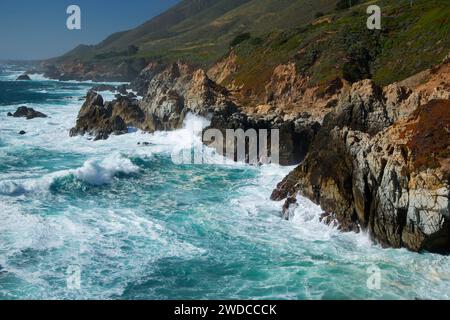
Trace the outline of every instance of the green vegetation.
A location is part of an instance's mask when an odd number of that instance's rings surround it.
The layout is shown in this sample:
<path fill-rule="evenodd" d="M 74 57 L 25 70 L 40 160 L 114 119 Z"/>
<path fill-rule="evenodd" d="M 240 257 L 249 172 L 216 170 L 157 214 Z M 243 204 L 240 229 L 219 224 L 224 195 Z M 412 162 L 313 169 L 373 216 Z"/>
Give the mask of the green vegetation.
<path fill-rule="evenodd" d="M 113 34 L 101 43 L 95 46 L 84 46 L 61 57 L 59 61 L 69 60 L 74 58 L 88 61 L 97 60 L 119 62 L 130 57 L 152 59 L 162 59 L 170 61 L 181 59 L 196 63 L 203 66 L 208 66 L 212 64 L 229 51 L 230 43 L 238 36 L 250 32 L 256 39 L 274 30 L 286 30 L 301 25 L 307 24 L 314 20 L 314 13 L 319 11 L 326 12 L 333 10 L 338 0 L 183 0 L 179 4 L 157 17 L 132 30 Z M 132 56 L 123 54 L 131 44 L 139 47 L 139 51 Z"/>
<path fill-rule="evenodd" d="M 336 5 L 336 9 L 339 10 L 347 9 L 350 8 L 355 5 L 359 4 L 362 1 L 358 0 L 340 0 Z"/>
<path fill-rule="evenodd" d="M 321 17 L 324 16 L 324 13 L 321 11 L 317 12 L 316 12 L 314 16 L 316 20 L 317 19 Z"/>
<path fill-rule="evenodd" d="M 386 6 L 386 17 L 384 22 L 386 31 L 383 37 L 381 52 L 372 65 L 373 71 L 373 77 L 378 83 L 385 84 L 406 78 L 418 72 L 429 68 L 442 60 L 450 51 L 450 6 L 448 1 L 442 0 L 433 0 L 423 1 L 416 0 L 411 8 L 409 1 L 403 1 L 401 6 L 390 4 L 393 1 L 382 1 Z"/>
<path fill-rule="evenodd" d="M 243 42 L 234 49 L 238 57 L 239 69 L 238 73 L 227 79 L 226 83 L 234 81 L 257 95 L 264 92 L 265 83 L 270 80 L 273 70 L 277 65 L 291 61 L 296 63 L 298 73 L 307 77 L 310 86 L 318 85 L 324 87 L 339 76 L 351 82 L 372 77 L 379 85 L 384 85 L 407 78 L 440 62 L 450 52 L 450 7 L 447 0 L 417 0 L 411 9 L 409 1 L 382 0 L 369 2 L 373 4 L 378 4 L 383 11 L 382 30 L 368 30 L 366 26 L 367 16 L 366 12 L 367 4 L 362 3 L 347 10 L 334 11 L 314 23 L 307 24 L 288 31 L 275 31 L 261 38 L 263 42 L 255 46 L 251 40 Z"/>
<path fill-rule="evenodd" d="M 249 33 L 244 33 L 235 37 L 232 41 L 230 45 L 230 47 L 234 47 L 245 41 L 250 39 L 251 38 L 251 34 Z"/>
<path fill-rule="evenodd" d="M 448 0 L 416 0 L 412 6 L 409 0 L 265 0 L 184 0 L 177 6 L 133 30 L 115 34 L 96 46 L 80 46 L 58 60 L 62 61 L 74 58 L 90 62 L 99 61 L 106 64 L 117 64 L 124 61 L 160 59 L 170 62 L 181 59 L 207 68 L 226 55 L 231 48 L 236 52 L 240 71 L 224 82 L 234 81 L 257 93 L 262 93 L 276 66 L 291 61 L 296 63 L 297 72 L 307 78 L 309 85 L 325 86 L 339 76 L 351 82 L 370 77 L 381 85 L 404 79 L 441 61 L 450 52 L 450 8 Z M 369 31 L 366 26 L 368 4 L 376 4 L 382 8 L 382 31 Z"/>

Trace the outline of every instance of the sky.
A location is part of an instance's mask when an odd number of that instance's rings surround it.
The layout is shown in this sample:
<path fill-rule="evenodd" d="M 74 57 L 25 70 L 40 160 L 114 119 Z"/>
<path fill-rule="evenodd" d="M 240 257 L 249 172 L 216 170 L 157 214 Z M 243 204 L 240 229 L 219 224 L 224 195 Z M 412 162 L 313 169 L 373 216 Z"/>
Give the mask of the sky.
<path fill-rule="evenodd" d="M 51 0 L 0 0 L 0 60 L 23 60 L 44 59 L 59 56 L 81 44 L 96 44 L 103 40 L 114 32 L 127 30 L 135 27 L 157 15 L 180 1 L 178 0 Z M 67 30 L 66 21 L 69 16 L 66 12 L 69 5 L 78 5 L 81 10 L 81 30 Z"/>

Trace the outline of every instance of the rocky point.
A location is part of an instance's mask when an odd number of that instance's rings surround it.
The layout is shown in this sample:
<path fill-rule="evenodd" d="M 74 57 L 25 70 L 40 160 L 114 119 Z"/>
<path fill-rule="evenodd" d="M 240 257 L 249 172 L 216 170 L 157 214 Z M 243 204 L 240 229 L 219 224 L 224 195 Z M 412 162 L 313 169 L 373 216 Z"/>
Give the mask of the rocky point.
<path fill-rule="evenodd" d="M 288 210 L 295 202 L 297 195 L 305 196 L 321 206 L 325 213 L 322 218 L 324 222 L 336 224 L 343 231 L 367 231 L 375 241 L 385 246 L 399 248 L 404 247 L 413 251 L 450 252 L 449 179 L 450 103 L 448 85 L 435 86 L 430 84 L 438 78 L 445 79 L 448 61 L 422 78 L 425 83 L 408 87 L 398 83 L 381 89 L 368 79 L 354 84 L 348 94 L 342 96 L 336 110 L 326 116 L 322 127 L 314 141 L 305 160 L 279 184 L 272 194 L 272 200 L 286 200 L 284 216 L 289 217 Z"/>

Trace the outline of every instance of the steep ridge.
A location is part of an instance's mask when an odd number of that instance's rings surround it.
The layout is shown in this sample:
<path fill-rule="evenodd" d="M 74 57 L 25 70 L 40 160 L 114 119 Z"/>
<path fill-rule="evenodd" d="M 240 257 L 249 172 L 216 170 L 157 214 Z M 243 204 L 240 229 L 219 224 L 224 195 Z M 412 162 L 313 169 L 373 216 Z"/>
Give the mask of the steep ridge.
<path fill-rule="evenodd" d="M 276 29 L 283 29 L 298 25 L 302 25 L 313 21 L 315 12 L 323 10 L 332 10 L 338 0 L 184 0 L 169 10 L 134 29 L 114 34 L 95 46 L 80 46 L 61 57 L 47 61 L 46 64 L 52 66 L 50 70 L 45 70 L 47 75 L 58 79 L 62 74 L 65 79 L 86 80 L 116 80 L 131 81 L 149 62 L 160 60 L 171 63 L 181 60 L 187 61 L 198 66 L 210 66 L 226 53 L 234 39 L 244 33 L 250 32 L 255 35 L 260 35 Z M 52 67 L 57 67 L 57 71 Z"/>

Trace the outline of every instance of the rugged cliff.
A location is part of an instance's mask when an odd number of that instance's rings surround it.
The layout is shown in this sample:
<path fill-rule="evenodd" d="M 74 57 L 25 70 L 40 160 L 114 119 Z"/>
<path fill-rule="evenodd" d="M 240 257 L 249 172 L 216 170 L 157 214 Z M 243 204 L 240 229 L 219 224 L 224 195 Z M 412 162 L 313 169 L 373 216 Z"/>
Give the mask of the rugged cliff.
<path fill-rule="evenodd" d="M 354 84 L 348 94 L 342 96 L 336 110 L 327 115 L 306 159 L 280 183 L 272 195 L 273 200 L 286 200 L 284 216 L 289 219 L 290 208 L 295 205 L 295 197 L 300 194 L 309 198 L 321 206 L 325 212 L 323 218 L 325 222 L 337 224 L 342 231 L 352 231 L 367 230 L 374 240 L 386 246 L 403 247 L 416 251 L 449 252 L 450 248 L 449 194 L 450 110 L 449 61 L 442 65 L 403 82 L 410 83 L 413 88 L 395 84 L 382 89 L 368 79 Z M 421 85 L 416 82 L 427 80 Z"/>
<path fill-rule="evenodd" d="M 144 99 L 118 95 L 114 101 L 106 102 L 95 92 L 90 92 L 70 135 L 89 133 L 96 139 L 105 139 L 112 134 L 125 134 L 130 126 L 150 132 L 181 128 L 188 112 L 211 119 L 211 129 L 218 129 L 225 137 L 227 129 L 268 129 L 268 143 L 272 140 L 270 129 L 280 129 L 280 164 L 285 165 L 300 165 L 280 183 L 271 196 L 275 201 L 285 200 L 283 216 L 289 220 L 299 194 L 306 196 L 321 206 L 325 212 L 322 218 L 325 223 L 336 224 L 343 231 L 367 230 L 374 240 L 386 246 L 403 247 L 416 251 L 449 252 L 449 132 L 450 66 L 448 57 L 441 63 L 450 48 L 448 15 L 449 8 L 445 0 L 418 0 L 413 4 L 390 0 L 369 2 L 383 7 L 383 29 L 374 31 L 366 30 L 367 1 L 361 1 L 349 9 L 333 8 L 336 1 L 323 1 L 326 12 L 315 12 L 314 17 L 303 16 L 298 24 L 283 28 L 269 28 L 270 33 L 252 29 L 253 22 L 239 24 L 254 14 L 245 9 L 258 7 L 267 13 L 273 3 L 277 13 L 289 14 L 289 9 L 279 7 L 279 1 L 249 1 L 237 0 L 219 12 L 213 1 L 202 2 L 206 11 L 214 9 L 215 18 L 201 16 L 209 21 L 207 27 L 188 16 L 181 16 L 183 28 L 167 33 L 164 15 L 155 20 L 162 23 L 164 31 L 146 45 L 125 52 L 119 39 L 129 40 L 134 36 L 145 39 L 144 27 L 119 35 L 89 50 L 89 59 L 78 60 L 76 52 L 59 62 L 57 67 L 49 67 L 48 73 L 63 79 L 133 79 L 132 86 Z M 178 32 L 192 22 L 196 24 L 186 33 Z M 210 35 L 225 33 L 225 38 L 210 39 Z M 282 0 L 286 4 L 291 1 L 294 7 L 306 2 Z M 306 1 L 319 8 L 319 1 Z M 191 8 L 189 0 L 180 9 Z M 162 51 L 147 51 L 160 45 Z M 179 39 L 184 44 L 173 48 Z M 166 39 L 167 34 L 175 35 Z"/>
<path fill-rule="evenodd" d="M 178 62 L 168 65 L 164 65 L 152 63 L 144 69 L 134 83 L 135 88 L 145 96 L 139 101 L 132 97 L 118 95 L 116 99 L 110 102 L 104 102 L 102 97 L 94 91 L 90 91 L 79 113 L 76 125 L 71 131 L 70 135 L 91 134 L 95 140 L 106 139 L 112 134 L 123 134 L 127 132 L 127 127 L 134 127 L 148 132 L 174 130 L 182 127 L 185 118 L 188 113 L 199 115 L 211 119 L 211 128 L 217 129 L 223 132 L 224 139 L 223 144 L 227 146 L 226 129 L 267 129 L 269 134 L 269 147 L 271 140 L 271 129 L 279 129 L 279 160 L 282 165 L 294 165 L 303 160 L 314 137 L 320 127 L 319 123 L 311 118 L 309 114 L 288 115 L 276 110 L 267 110 L 263 112 L 249 113 L 233 99 L 232 94 L 226 89 L 210 79 L 202 69 L 197 69 L 185 63 Z M 225 154 L 224 150 L 217 150 L 220 152 Z"/>

